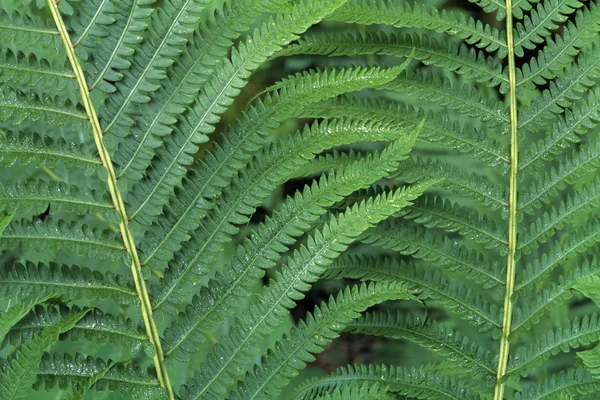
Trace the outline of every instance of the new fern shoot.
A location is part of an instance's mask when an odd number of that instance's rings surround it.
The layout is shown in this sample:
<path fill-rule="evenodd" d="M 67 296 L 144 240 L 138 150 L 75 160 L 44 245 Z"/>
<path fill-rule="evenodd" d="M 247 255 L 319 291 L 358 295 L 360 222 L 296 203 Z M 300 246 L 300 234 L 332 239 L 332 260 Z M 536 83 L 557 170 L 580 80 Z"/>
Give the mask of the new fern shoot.
<path fill-rule="evenodd" d="M 600 137 L 600 4 L 591 0 L 118 0 L 0 0 L 0 399 L 384 399 L 596 399 L 600 390 L 600 253 Z M 368 357 L 353 357 L 333 372 L 317 368 L 343 335 L 368 343 Z"/>

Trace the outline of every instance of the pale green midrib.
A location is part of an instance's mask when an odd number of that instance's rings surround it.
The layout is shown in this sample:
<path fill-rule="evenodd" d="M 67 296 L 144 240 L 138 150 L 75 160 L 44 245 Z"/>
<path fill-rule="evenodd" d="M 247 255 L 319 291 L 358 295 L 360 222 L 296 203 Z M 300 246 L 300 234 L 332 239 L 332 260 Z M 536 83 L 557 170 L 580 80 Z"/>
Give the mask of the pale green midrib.
<path fill-rule="evenodd" d="M 126 250 L 131 256 L 132 261 L 131 268 L 136 290 L 140 301 L 141 312 L 149 339 L 154 348 L 154 361 L 159 385 L 165 389 L 168 400 L 175 400 L 175 395 L 171 385 L 164 361 L 164 355 L 158 330 L 152 316 L 152 309 L 144 278 L 142 274 L 139 256 L 133 236 L 128 226 L 128 218 L 123 200 L 117 185 L 116 174 L 108 151 L 103 142 L 103 133 L 94 107 L 83 71 L 77 57 L 69 35 L 55 0 L 46 0 L 53 18 L 61 37 L 63 44 L 79 86 L 81 96 L 91 128 L 93 136 L 99 156 L 107 172 L 107 184 L 115 207 L 121 216 L 120 228 Z"/>
<path fill-rule="evenodd" d="M 102 12 L 107 0 L 102 0 L 102 2 L 98 7 L 93 17 L 90 21 L 89 23 L 81 34 L 75 41 L 72 45 L 76 48 L 81 41 L 87 34 L 91 28 L 94 24 L 101 12 Z"/>
<path fill-rule="evenodd" d="M 513 30 L 512 0 L 506 0 L 506 33 L 509 82 L 510 126 L 510 152 L 511 158 L 510 167 L 509 192 L 508 241 L 506 284 L 503 312 L 503 316 L 498 363 L 494 393 L 494 400 L 503 400 L 505 385 L 504 379 L 507 374 L 510 346 L 509 338 L 511 330 L 513 307 L 512 296 L 514 292 L 516 269 L 517 233 L 517 200 L 518 184 L 517 175 L 519 170 L 518 159 L 518 142 L 517 85 Z"/>

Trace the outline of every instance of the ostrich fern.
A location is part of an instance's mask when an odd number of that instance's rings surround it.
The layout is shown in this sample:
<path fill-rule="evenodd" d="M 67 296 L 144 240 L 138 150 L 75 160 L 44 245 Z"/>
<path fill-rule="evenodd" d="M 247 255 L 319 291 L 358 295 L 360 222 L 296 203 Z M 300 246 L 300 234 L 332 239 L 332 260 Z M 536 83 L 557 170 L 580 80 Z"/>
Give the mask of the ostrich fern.
<path fill-rule="evenodd" d="M 583 398 L 600 390 L 600 322 L 591 301 L 600 302 L 600 268 L 596 243 L 600 242 L 598 159 L 600 9 L 594 0 L 471 0 L 487 23 L 456 9 L 438 10 L 426 3 L 385 0 L 231 0 L 219 5 L 211 0 L 73 0 L 24 2 L 0 1 L 0 263 L 2 361 L 0 398 L 108 398 L 205 399 L 270 399 L 278 397 L 305 399 L 504 399 Z M 303 381 L 293 378 L 343 331 L 395 339 L 403 338 L 438 355 L 431 363 L 400 359 L 397 365 L 349 365 L 332 374 Z M 342 289 L 291 326 L 289 313 L 314 285 L 325 280 L 340 280 Z M 280 78 L 248 102 L 250 76 L 294 60 L 319 66 Z M 262 223 L 251 219 L 287 181 L 309 182 L 277 204 Z M 418 307 L 401 307 L 412 299 Z"/>

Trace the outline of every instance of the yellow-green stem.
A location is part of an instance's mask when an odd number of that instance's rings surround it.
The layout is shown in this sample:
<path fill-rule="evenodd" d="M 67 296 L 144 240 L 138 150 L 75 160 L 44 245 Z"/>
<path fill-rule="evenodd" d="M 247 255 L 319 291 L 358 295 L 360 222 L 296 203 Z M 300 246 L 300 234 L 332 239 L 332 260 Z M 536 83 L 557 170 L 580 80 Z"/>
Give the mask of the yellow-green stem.
<path fill-rule="evenodd" d="M 509 337 L 511 330 L 513 308 L 512 297 L 514 291 L 516 266 L 515 256 L 517 248 L 517 210 L 518 138 L 517 102 L 516 87 L 516 74 L 513 33 L 512 0 L 506 0 L 506 24 L 508 59 L 510 114 L 510 140 L 511 144 L 510 165 L 509 212 L 508 221 L 509 225 L 505 299 L 504 304 L 503 318 L 497 374 L 494 396 L 494 400 L 503 400 L 505 386 L 503 381 L 506 374 L 510 348 Z"/>
<path fill-rule="evenodd" d="M 55 23 L 57 27 L 79 86 L 83 102 L 91 127 L 94 140 L 102 163 L 108 174 L 107 181 L 114 206 L 121 216 L 120 229 L 126 250 L 131 256 L 131 269 L 137 293 L 140 300 L 142 315 L 147 333 L 155 351 L 154 361 L 160 385 L 165 388 L 170 400 L 175 398 L 164 361 L 164 354 L 156 325 L 153 319 L 151 303 L 143 276 L 139 255 L 131 232 L 128 226 L 128 218 L 125 206 L 120 192 L 117 186 L 117 179 L 110 155 L 103 143 L 103 135 L 97 115 L 90 96 L 89 89 L 61 15 L 55 0 L 47 0 Z"/>

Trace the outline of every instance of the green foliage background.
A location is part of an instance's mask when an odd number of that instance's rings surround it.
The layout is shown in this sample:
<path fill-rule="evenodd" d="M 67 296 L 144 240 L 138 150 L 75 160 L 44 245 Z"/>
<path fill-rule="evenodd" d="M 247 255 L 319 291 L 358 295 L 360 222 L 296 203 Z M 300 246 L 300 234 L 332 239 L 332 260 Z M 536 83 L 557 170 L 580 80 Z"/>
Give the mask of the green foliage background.
<path fill-rule="evenodd" d="M 387 185 L 396 186 L 418 182 L 431 178 L 446 178 L 449 183 L 438 184 L 427 190 L 427 194 L 417 200 L 414 207 L 397 215 L 388 222 L 383 222 L 360 237 L 362 243 L 353 244 L 347 252 L 325 274 L 323 279 L 317 281 L 280 326 L 268 334 L 261 345 L 261 354 L 272 348 L 303 318 L 331 295 L 362 279 L 380 280 L 351 267 L 386 257 L 394 258 L 396 268 L 406 274 L 403 279 L 409 282 L 418 282 L 424 287 L 438 286 L 449 292 L 457 288 L 452 285 L 463 285 L 456 291 L 469 294 L 464 296 L 475 305 L 476 312 L 464 311 L 464 304 L 432 294 L 422 289 L 412 291 L 419 294 L 418 299 L 384 302 L 368 309 L 373 315 L 387 315 L 391 322 L 387 325 L 399 326 L 408 325 L 415 332 L 427 324 L 443 324 L 445 328 L 439 328 L 445 338 L 468 337 L 468 341 L 461 343 L 466 347 L 479 348 L 483 351 L 497 352 L 498 344 L 497 335 L 487 334 L 495 331 L 494 323 L 487 324 L 481 316 L 487 312 L 494 317 L 500 314 L 498 308 L 487 308 L 487 302 L 492 303 L 503 295 L 502 289 L 480 277 L 466 279 L 464 271 L 449 269 L 444 277 L 432 275 L 424 277 L 403 263 L 410 262 L 445 267 L 448 262 L 426 252 L 438 249 L 449 254 L 466 244 L 471 252 L 486 254 L 486 259 L 477 258 L 472 264 L 481 264 L 488 274 L 494 275 L 488 271 L 499 271 L 506 260 L 506 251 L 502 250 L 507 236 L 506 221 L 507 211 L 497 204 L 492 204 L 495 198 L 503 198 L 507 195 L 506 175 L 508 171 L 506 160 L 494 159 L 490 154 L 507 154 L 507 131 L 493 119 L 502 120 L 502 116 L 479 113 L 481 104 L 493 110 L 508 108 L 505 96 L 507 89 L 492 73 L 501 76 L 506 66 L 506 59 L 489 61 L 486 68 L 477 76 L 477 69 L 444 68 L 444 60 L 417 54 L 425 48 L 450 49 L 467 60 L 473 60 L 473 53 L 461 52 L 462 40 L 421 28 L 404 28 L 400 30 L 386 25 L 344 23 L 344 15 L 337 15 L 310 28 L 300 41 L 291 45 L 256 70 L 231 107 L 224 112 L 212 135 L 226 135 L 230 132 L 228 127 L 236 124 L 249 108 L 248 103 L 280 87 L 281 80 L 300 71 L 316 68 L 337 68 L 359 66 L 369 67 L 373 66 L 400 67 L 405 60 L 409 60 L 404 83 L 400 79 L 378 91 L 368 90 L 355 97 L 343 97 L 347 101 L 345 111 L 351 113 L 348 104 L 354 105 L 357 118 L 370 106 L 395 118 L 403 113 L 393 105 L 406 103 L 420 108 L 418 119 L 454 127 L 459 131 L 480 132 L 481 146 L 488 151 L 475 155 L 472 148 L 461 148 L 455 143 L 431 140 L 423 136 L 419 137 L 411 153 L 411 159 L 403 163 L 397 175 L 389 177 L 380 182 L 382 186 L 349 197 L 343 202 L 338 202 L 329 215 L 337 215 L 349 205 L 375 193 L 381 193 Z M 462 383 L 466 381 L 473 392 L 472 396 L 485 395 L 489 393 L 489 383 L 473 366 L 440 348 L 432 352 L 429 344 L 419 345 L 420 338 L 409 340 L 412 333 L 402 334 L 382 328 L 378 336 L 357 335 L 361 333 L 374 333 L 360 324 L 368 324 L 368 317 L 363 317 L 356 322 L 350 322 L 341 337 L 326 347 L 324 351 L 283 390 L 279 398 L 286 399 L 298 393 L 306 379 L 322 377 L 349 364 L 387 364 L 402 368 L 417 367 L 420 373 L 442 374 Z M 540 232 L 546 227 L 553 228 L 545 234 L 551 240 L 530 240 L 531 246 L 522 249 L 523 257 L 548 251 L 559 258 L 560 254 L 553 245 L 557 242 L 559 250 L 573 238 L 577 239 L 576 227 L 587 225 L 581 236 L 598 231 L 593 223 L 598 218 L 597 203 L 588 200 L 588 210 L 570 221 L 566 228 L 555 224 L 572 200 L 582 193 L 595 198 L 600 189 L 597 183 L 597 167 L 581 168 L 567 184 L 558 183 L 553 189 L 543 193 L 540 187 L 549 186 L 559 179 L 544 179 L 544 172 L 569 168 L 569 159 L 560 151 L 569 146 L 577 153 L 583 146 L 594 157 L 597 114 L 593 114 L 589 124 L 584 124 L 589 132 L 577 132 L 576 139 L 568 138 L 556 152 L 561 155 L 544 163 L 539 173 L 523 178 L 519 184 L 522 189 L 520 200 L 532 198 L 530 215 L 540 218 L 538 225 L 520 232 L 519 240 L 528 241 L 527 231 Z M 519 287 L 530 296 L 520 305 L 526 308 L 527 300 L 538 299 L 548 305 L 543 318 L 534 321 L 530 329 L 523 332 L 520 340 L 525 343 L 532 343 L 557 327 L 566 325 L 567 321 L 597 312 L 597 306 L 590 298 L 597 299 L 598 284 L 596 259 L 598 255 L 597 237 L 593 236 L 587 249 L 580 255 L 573 256 L 572 262 L 579 264 L 578 274 L 587 261 L 591 263 L 591 281 L 575 279 L 560 295 L 563 302 L 545 301 L 546 290 L 551 291 L 569 279 L 570 267 L 553 269 L 548 279 L 535 285 Z M 330 169 L 357 159 L 359 155 L 384 151 L 386 144 L 381 142 L 369 143 L 360 141 L 354 144 L 336 146 L 324 152 L 317 161 L 304 167 L 303 174 L 277 187 L 246 223 L 242 224 L 230 243 L 224 242 L 222 251 L 216 253 L 215 262 L 207 262 L 205 274 L 201 278 L 199 284 L 206 284 L 232 262 L 237 248 L 244 243 L 244 238 L 252 238 L 261 223 L 283 205 L 287 197 L 311 183 L 313 178 Z M 57 165 L 32 163 L 26 166 L 21 162 L 1 169 L 0 182 L 7 188 L 15 182 L 63 182 L 65 187 L 72 186 L 95 189 L 99 198 L 106 197 L 106 188 L 101 181 L 90 177 L 89 171 Z M 28 246 L 18 242 L 10 243 L 5 237 L 0 260 L 0 265 L 11 265 L 17 262 L 46 262 L 56 260 L 68 265 L 83 265 L 93 270 L 119 272 L 120 260 L 107 261 L 104 257 L 86 258 L 71 249 L 47 248 L 35 243 Z M 73 339 L 66 337 L 52 349 L 57 353 L 101 354 L 104 359 L 121 360 L 132 358 L 132 364 L 144 369 L 152 365 L 152 359 L 143 355 L 152 353 L 152 349 L 145 348 L 125 349 L 105 343 Z M 183 377 L 192 375 L 196 366 L 207 360 L 207 355 L 232 334 L 238 317 L 244 317 L 248 311 L 242 306 L 228 314 L 224 323 L 199 346 L 187 362 L 177 364 L 169 370 L 172 380 L 181 385 Z M 520 380 L 514 379 L 508 381 L 508 398 L 518 391 L 523 392 L 552 375 L 573 367 L 577 368 L 583 365 L 582 358 L 573 350 L 568 348 L 544 362 L 542 367 L 526 371 L 524 378 Z M 336 113 L 335 106 L 342 108 L 335 100 L 324 100 L 313 106 L 307 106 L 296 119 L 287 119 L 269 134 L 266 143 L 276 143 L 317 120 L 321 117 L 330 117 Z M 484 12 L 480 7 L 494 9 L 494 1 L 456 1 L 428 0 L 418 2 L 424 7 L 435 7 L 441 10 L 461 10 L 494 28 L 504 30 L 504 23 L 496 18 L 497 14 Z M 568 64 L 547 73 L 551 78 L 545 79 L 537 77 L 536 85 L 524 86 L 519 98 L 519 105 L 524 110 L 548 93 L 557 90 L 552 82 L 563 74 L 576 76 L 576 68 Z M 0 0 L 0 10 L 4 10 L 3 18 L 12 12 L 27 15 L 37 15 L 52 24 L 52 19 L 48 7 L 40 7 L 44 2 L 22 2 L 10 0 Z M 66 60 L 62 47 L 62 42 L 58 38 L 36 46 L 36 59 L 43 59 L 42 68 L 53 68 Z M 554 113 L 563 116 L 565 108 L 580 106 L 584 101 L 595 105 L 598 74 L 591 73 L 581 93 L 560 101 L 560 111 Z M 111 210 L 96 210 L 82 218 L 85 224 L 94 229 L 119 232 L 119 221 Z M 81 306 L 92 305 L 120 317 L 139 320 L 139 308 L 132 305 L 118 305 L 113 301 L 105 299 L 90 300 L 84 299 Z M 532 158 L 538 144 L 542 149 L 542 142 L 548 134 L 549 127 L 533 128 L 518 142 L 521 149 L 534 150 L 527 153 L 523 150 L 522 156 Z M 266 277 L 254 279 L 249 285 L 255 294 L 260 294 L 270 278 L 277 279 L 282 265 L 288 262 L 293 251 L 300 248 L 300 244 L 293 244 L 290 251 L 285 252 L 275 268 L 268 269 Z M 53 87 L 55 82 L 32 82 L 30 77 L 13 75 L 6 71 L 0 76 L 4 88 L 25 87 Z M 583 369 L 576 369 L 575 382 L 590 382 L 589 387 L 575 394 L 571 392 L 564 398 L 594 399 L 600 386 L 587 372 L 584 377 Z M 47 208 L 46 204 L 32 204 L 29 213 L 51 221 L 69 220 L 67 210 Z M 572 64 L 583 68 L 590 59 L 596 62 L 595 52 L 598 48 L 598 32 L 596 38 L 587 41 L 583 51 L 570 55 L 577 60 Z M 66 125 L 59 129 L 67 138 L 81 144 L 82 148 L 94 149 L 93 137 Z M 549 35 L 545 36 L 517 50 L 520 68 L 536 56 L 538 47 Z M 452 103 L 438 92 L 439 98 L 433 98 L 436 94 L 418 88 L 421 81 L 431 84 L 436 89 L 454 94 L 462 90 L 463 102 Z M 564 12 L 566 16 L 549 31 L 556 35 L 564 34 L 565 26 L 575 23 L 584 25 L 578 18 L 584 19 L 578 13 Z M 159 261 L 146 268 L 148 281 L 154 283 L 166 273 Z M 0 123 L 0 134 L 9 139 L 14 133 L 12 128 L 19 117 L 19 113 Z M 600 25 L 600 14 L 596 9 L 596 3 L 585 1 L 585 9 L 591 25 Z M 20 125 L 20 130 L 42 132 L 51 125 L 25 119 Z M 198 144 L 199 150 L 192 156 L 196 159 L 201 159 L 216 148 L 213 140 Z M 438 220 L 424 210 L 441 209 L 460 220 L 454 224 L 443 218 Z M 452 185 L 452 171 L 459 171 L 455 175 L 474 183 L 462 192 Z M 61 94 L 73 92 L 73 96 L 69 99 L 74 105 L 78 103 L 76 81 L 62 87 L 55 87 Z M 55 386 L 51 391 L 34 394 L 31 398 L 63 398 L 65 392 Z M 68 24 L 74 20 L 69 17 L 68 8 L 73 7 L 74 16 L 83 7 L 77 2 L 64 2 L 62 11 Z M 100 90 L 91 91 L 95 104 L 107 104 L 107 93 Z M 598 338 L 577 344 L 577 351 L 592 350 Z M 93 394 L 93 399 L 118 398 L 122 395 L 98 391 Z M 480 197 L 464 195 L 480 182 L 484 183 L 478 188 L 484 193 Z M 222 1 L 216 1 L 204 9 L 206 15 L 214 9 L 223 8 Z M 370 39 L 378 44 L 361 50 L 357 37 L 368 43 Z M 0 306 L 4 309 L 15 305 L 14 299 L 0 299 Z M 319 44 L 319 40 L 340 41 L 335 49 Z M 540 2 L 555 7 L 558 3 L 568 8 L 567 3 L 580 3 L 579 2 L 557 1 Z M 348 398 L 350 389 L 345 393 L 341 392 L 330 394 L 331 398 Z M 268 20 L 264 15 L 248 28 L 259 27 Z M 442 85 L 441 79 L 452 79 L 454 91 Z M 397 238 L 386 242 L 386 233 L 397 232 Z M 81 47 L 77 48 L 79 58 L 86 59 L 85 49 Z M 113 146 L 118 139 L 107 137 L 107 147 Z M 355 387 L 352 396 L 368 396 Z M 6 358 L 11 348 L 7 346 L 0 355 Z M 261 363 L 260 355 L 255 355 L 253 360 L 257 365 Z M 374 387 L 372 397 L 377 399 L 379 387 Z M 480 199 L 490 193 L 490 203 Z M 141 178 L 132 172 L 131 182 Z M 151 212 L 145 216 L 142 211 L 141 218 L 151 219 Z M 163 326 L 168 326 L 171 321 L 158 321 Z M 307 235 L 303 235 L 299 243 L 306 243 Z M 244 35 L 236 43 L 243 42 L 249 37 Z M 9 50 L 2 48 L 6 57 L 11 46 L 6 46 Z M 325 223 L 324 217 L 317 226 L 323 227 Z M 532 7 L 537 7 L 538 2 L 530 1 Z M 366 92 L 372 101 L 363 99 Z M 344 374 L 351 375 L 353 371 L 345 370 Z M 172 306 L 182 312 L 184 307 Z M 528 15 L 532 15 L 532 10 L 524 10 Z M 475 45 L 469 49 L 487 47 Z M 349 154 L 346 160 L 340 153 Z M 405 398 L 424 398 L 409 395 Z M 13 345 L 19 345 L 19 340 L 15 339 Z M 491 356 L 481 355 L 487 361 Z M 127 128 L 117 127 L 126 133 Z M 496 364 L 492 356 L 490 364 Z M 152 204 L 149 208 L 160 208 Z M 593 359 L 587 364 L 594 365 Z M 379 376 L 383 371 L 375 371 Z M 353 18 L 360 21 L 361 16 Z M 482 313 L 478 308 L 485 309 Z M 476 230 L 481 226 L 481 232 Z"/>

